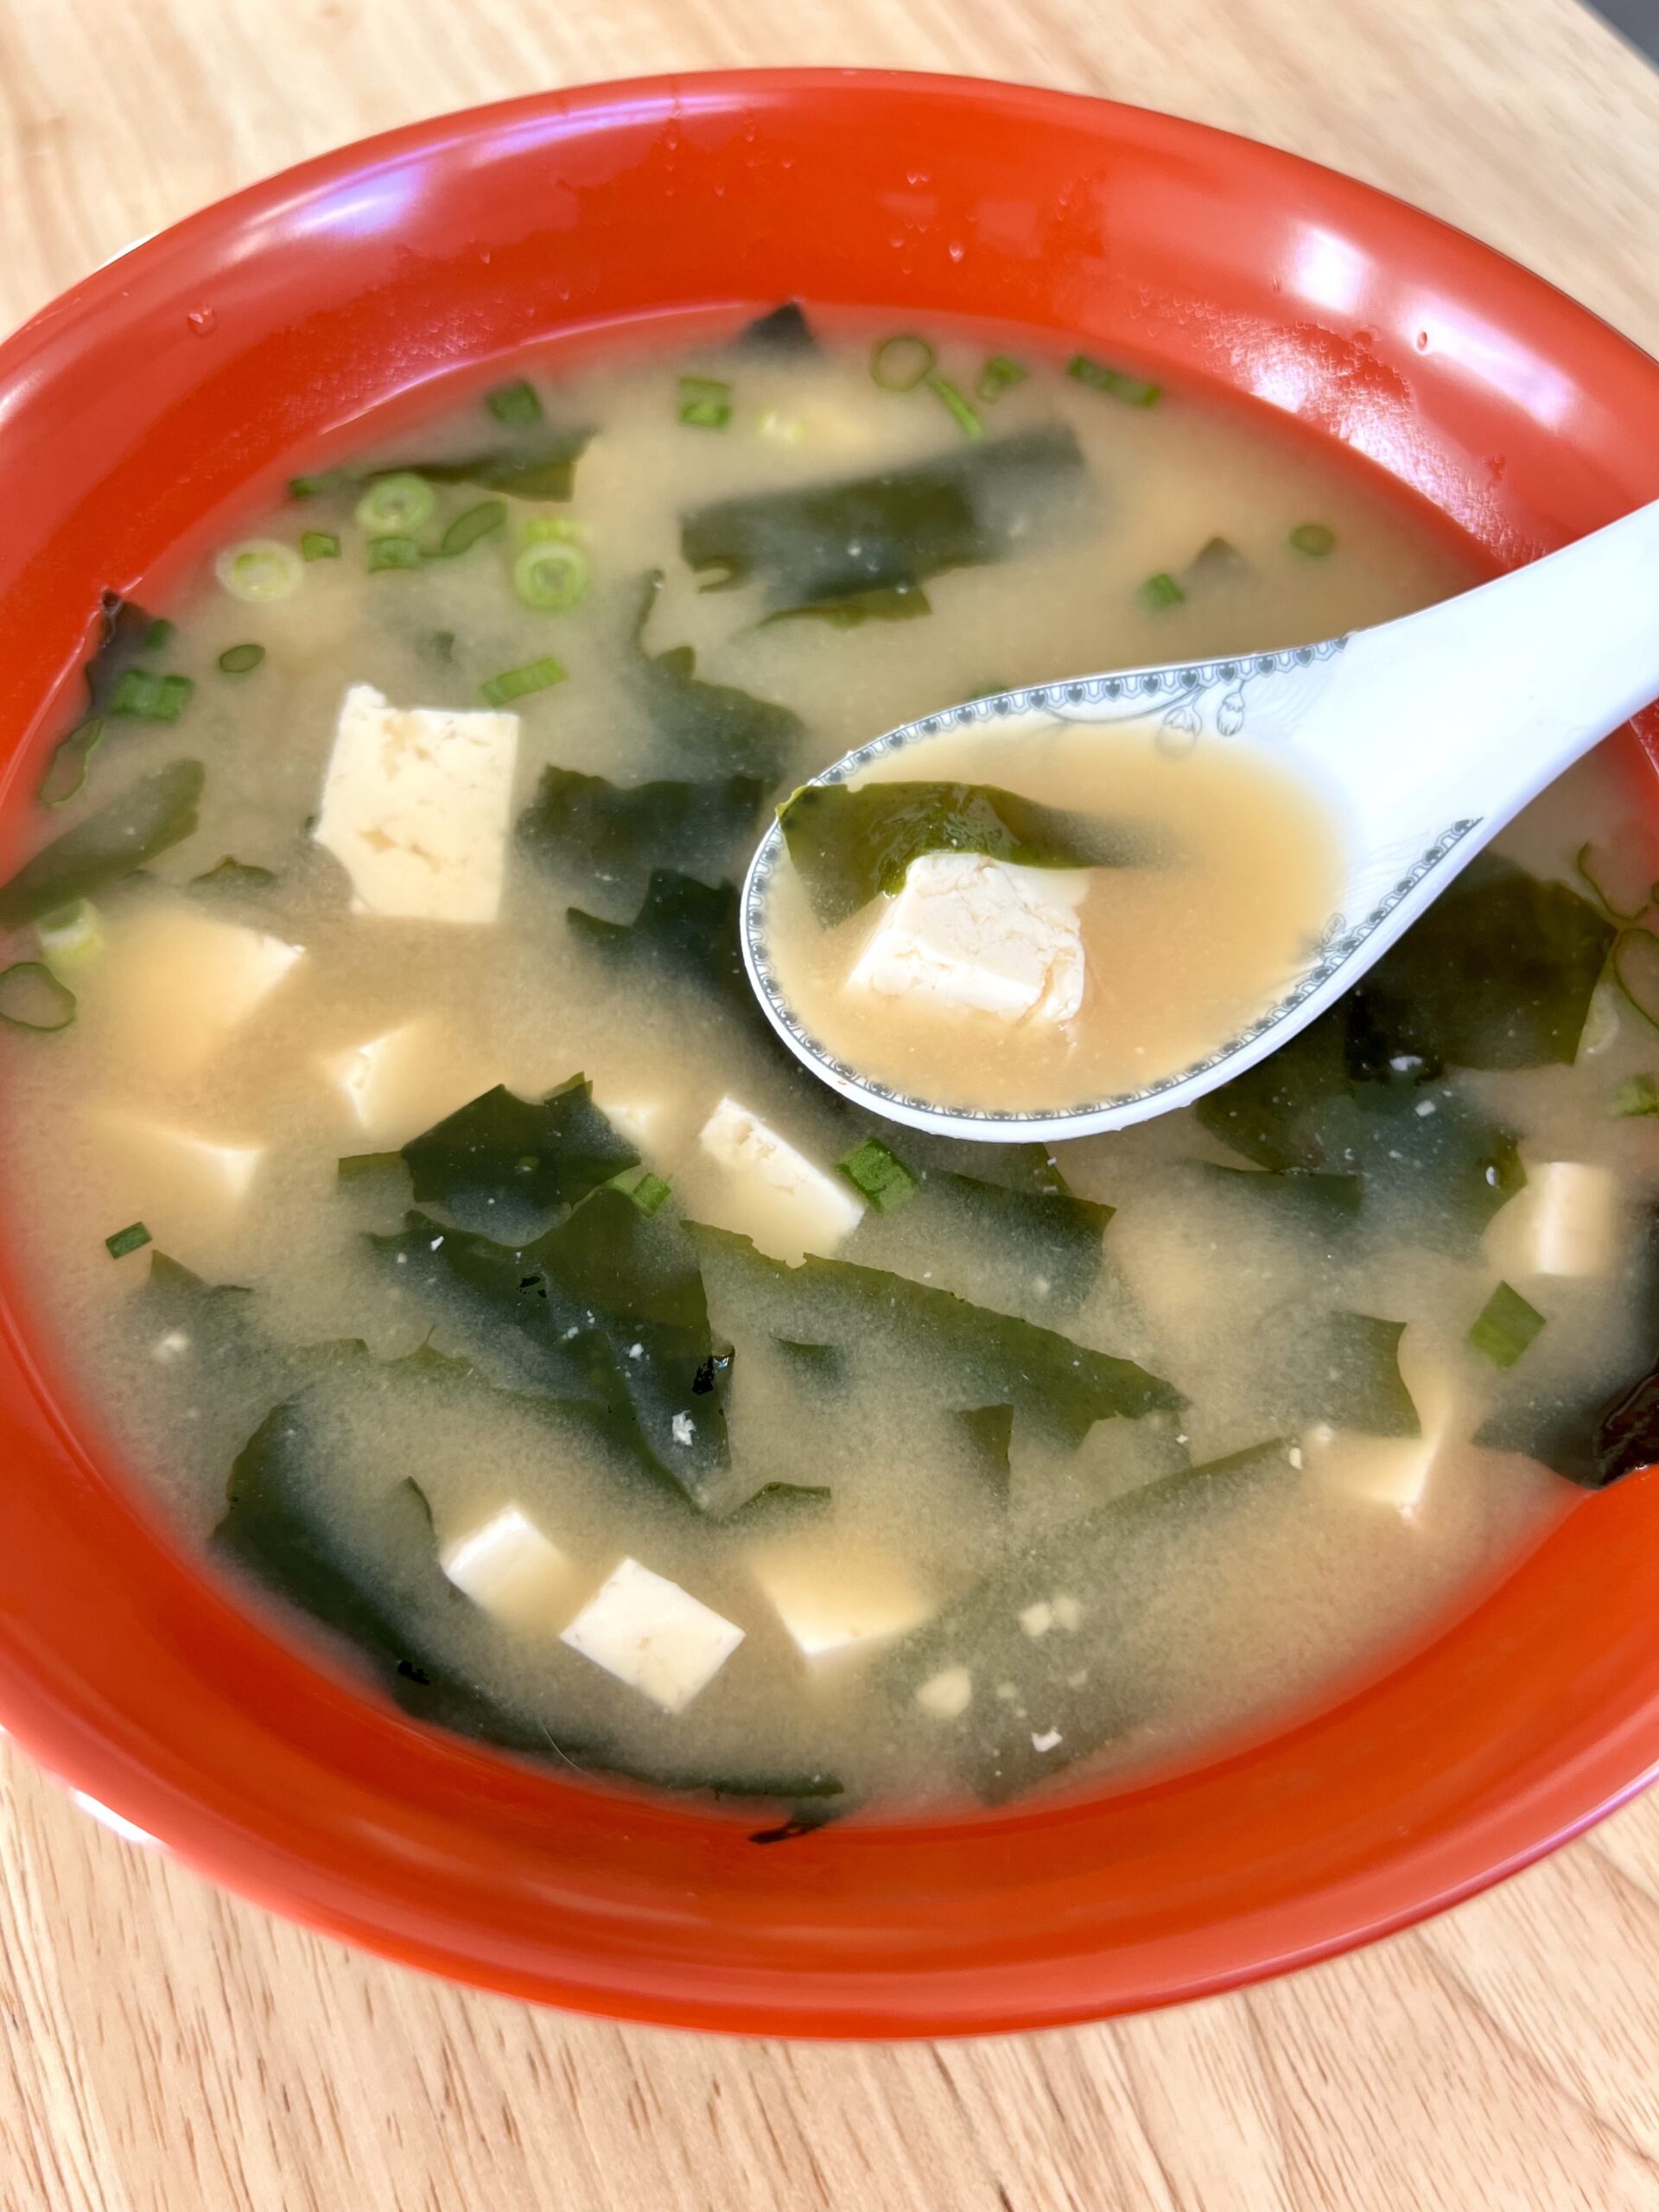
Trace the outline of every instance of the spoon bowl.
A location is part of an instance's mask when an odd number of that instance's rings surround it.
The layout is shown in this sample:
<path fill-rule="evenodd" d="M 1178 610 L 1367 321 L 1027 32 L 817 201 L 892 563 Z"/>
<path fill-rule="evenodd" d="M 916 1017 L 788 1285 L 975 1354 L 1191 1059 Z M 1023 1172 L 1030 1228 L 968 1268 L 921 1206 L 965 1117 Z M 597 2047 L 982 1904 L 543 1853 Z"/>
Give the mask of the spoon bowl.
<path fill-rule="evenodd" d="M 1011 1134 L 1053 1142 L 1118 1128 L 1190 1105 L 1281 1047 L 1351 988 L 1530 799 L 1659 692 L 1659 500 L 1530 565 L 1407 618 L 1296 648 L 1077 677 L 976 699 L 904 725 L 846 754 L 812 780 L 816 786 L 853 784 L 899 753 L 946 735 L 986 728 L 1035 740 L 1070 725 L 1111 734 L 1138 728 L 1168 753 L 1224 746 L 1293 778 L 1330 820 L 1338 859 L 1337 901 L 1309 938 L 1301 963 L 1245 1023 L 1187 1064 L 1137 1087 L 1014 1110 L 918 1095 L 851 1065 L 817 1035 L 781 980 L 774 927 L 780 878 L 791 865 L 782 829 L 774 820 L 753 856 L 741 893 L 741 922 L 744 965 L 767 1020 L 795 1056 L 840 1095 L 880 1116 L 936 1134 L 996 1142 Z"/>

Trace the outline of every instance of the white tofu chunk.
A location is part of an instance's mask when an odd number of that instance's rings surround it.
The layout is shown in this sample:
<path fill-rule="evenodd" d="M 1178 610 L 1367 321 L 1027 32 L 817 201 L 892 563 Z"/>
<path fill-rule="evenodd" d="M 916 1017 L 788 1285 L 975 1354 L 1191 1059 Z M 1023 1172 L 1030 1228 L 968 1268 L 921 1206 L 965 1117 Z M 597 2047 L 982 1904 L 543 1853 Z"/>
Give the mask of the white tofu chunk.
<path fill-rule="evenodd" d="M 850 1552 L 840 1540 L 815 1535 L 810 1539 L 759 1549 L 749 1559 L 750 1570 L 800 1653 L 810 1661 L 896 1636 L 927 1619 L 936 1607 L 903 1566 L 887 1554 Z"/>
<path fill-rule="evenodd" d="M 858 1224 L 864 1211 L 863 1203 L 844 1179 L 820 1168 L 729 1095 L 722 1098 L 698 1136 L 701 1150 L 722 1170 L 718 1224 L 752 1237 L 758 1249 L 774 1258 L 797 1265 L 808 1251 L 828 1257 Z"/>
<path fill-rule="evenodd" d="M 124 1058 L 138 1072 L 180 1081 L 197 1073 L 252 1015 L 304 956 L 302 948 L 256 930 L 215 918 L 182 904 L 147 905 L 113 932 L 110 968 L 110 1016 Z"/>
<path fill-rule="evenodd" d="M 914 1702 L 931 1718 L 946 1720 L 960 1718 L 968 1710 L 973 1698 L 973 1680 L 969 1668 L 959 1664 L 944 1668 L 922 1682 L 914 1692 Z"/>
<path fill-rule="evenodd" d="M 1087 873 L 1022 868 L 973 854 L 930 853 L 911 861 L 902 891 L 889 901 L 849 978 L 849 986 L 888 998 L 912 997 L 944 1008 L 983 1011 L 1012 1021 L 1067 1022 L 1082 1007 L 1086 964 L 1077 907 L 1087 888 Z"/>
<path fill-rule="evenodd" d="M 509 1505 L 469 1532 L 446 1544 L 440 1553 L 440 1564 L 448 1579 L 478 1605 L 512 1628 L 550 1632 L 563 1623 L 575 1592 L 578 1574 L 573 1562 L 515 1505 Z"/>
<path fill-rule="evenodd" d="M 744 1638 L 744 1631 L 680 1587 L 630 1557 L 624 1559 L 594 1598 L 563 1632 L 560 1640 L 671 1713 L 683 1710 L 707 1685 Z"/>
<path fill-rule="evenodd" d="M 1414 1330 L 1408 1327 L 1400 1341 L 1400 1372 L 1419 1414 L 1421 1433 L 1416 1438 L 1383 1438 L 1338 1430 L 1323 1422 L 1308 1430 L 1300 1442 L 1301 1465 L 1313 1478 L 1364 1502 L 1391 1509 L 1410 1522 L 1420 1518 L 1436 1468 L 1449 1443 L 1467 1429 L 1459 1427 L 1457 1386 L 1450 1373 L 1424 1357 Z"/>
<path fill-rule="evenodd" d="M 115 1114 L 98 1117 L 107 1139 L 106 1152 L 127 1172 L 132 1190 L 140 1196 L 143 1217 L 161 1235 L 170 1215 L 182 1217 L 188 1229 L 205 1221 L 209 1229 L 220 1226 L 248 1198 L 265 1154 L 264 1145 L 226 1142 L 168 1124 Z"/>
<path fill-rule="evenodd" d="M 323 1074 L 342 1096 L 358 1127 L 368 1136 L 390 1143 L 405 1141 L 476 1096 L 488 1085 L 481 1071 L 458 1054 L 442 1024 L 433 1016 L 422 1016 L 370 1040 L 330 1057 L 322 1063 Z"/>
<path fill-rule="evenodd" d="M 467 924 L 493 923 L 499 911 L 519 728 L 516 714 L 394 708 L 371 685 L 357 685 L 346 692 L 326 776 L 315 838 L 340 861 L 353 881 L 354 911 L 381 916 Z"/>
<path fill-rule="evenodd" d="M 1604 1168 L 1568 1160 L 1528 1165 L 1526 1186 L 1494 1217 L 1484 1240 L 1487 1256 L 1507 1275 L 1533 1274 L 1583 1278 L 1612 1274 L 1618 1263 L 1620 1242 L 1618 1192 L 1615 1177 Z"/>

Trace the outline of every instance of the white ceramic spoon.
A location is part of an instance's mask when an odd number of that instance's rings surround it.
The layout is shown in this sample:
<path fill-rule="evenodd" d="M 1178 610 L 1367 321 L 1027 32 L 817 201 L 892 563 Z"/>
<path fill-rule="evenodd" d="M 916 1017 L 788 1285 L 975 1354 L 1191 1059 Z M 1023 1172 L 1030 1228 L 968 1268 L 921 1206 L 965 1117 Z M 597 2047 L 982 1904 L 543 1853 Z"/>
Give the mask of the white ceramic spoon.
<path fill-rule="evenodd" d="M 1002 729 L 1153 723 L 1181 744 L 1224 744 L 1300 775 L 1334 825 L 1343 864 L 1341 904 L 1294 985 L 1244 1030 L 1200 1061 L 1142 1090 L 1052 1110 L 971 1113 L 891 1090 L 841 1061 L 816 1039 L 784 997 L 768 952 L 768 902 L 785 846 L 774 823 L 752 860 L 741 899 L 744 961 L 765 1013 L 791 1052 L 835 1090 L 876 1113 L 918 1128 L 965 1138 L 1069 1138 L 1121 1127 L 1189 1104 L 1283 1045 L 1357 981 L 1492 836 L 1572 762 L 1659 694 L 1659 500 L 1551 556 L 1413 616 L 1298 649 L 1086 677 L 978 699 L 894 730 L 841 759 L 814 781 L 846 782 L 880 758 L 952 730 L 994 721 Z"/>

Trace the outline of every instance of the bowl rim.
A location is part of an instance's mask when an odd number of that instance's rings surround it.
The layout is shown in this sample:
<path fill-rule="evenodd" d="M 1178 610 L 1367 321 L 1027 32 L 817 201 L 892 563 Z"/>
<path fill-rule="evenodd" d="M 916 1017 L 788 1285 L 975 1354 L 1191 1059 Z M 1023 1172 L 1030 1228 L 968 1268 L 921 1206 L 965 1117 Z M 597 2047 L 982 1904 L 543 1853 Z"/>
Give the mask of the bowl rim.
<path fill-rule="evenodd" d="M 392 1958 L 490 1988 L 628 2019 L 748 2032 L 854 2037 L 992 2032 L 1083 2021 L 1223 1992 L 1332 1956 L 1410 1925 L 1483 1890 L 1569 1840 L 1643 1789 L 1659 1770 L 1659 1713 L 1608 1730 L 1539 1785 L 1519 1789 L 1492 1819 L 1454 1834 L 1404 1840 L 1382 1866 L 1266 1916 L 1260 1929 L 1244 1915 L 1217 1959 L 1189 1936 L 1163 1947 L 1160 1963 L 1114 1977 L 1081 1968 L 988 1976 L 942 1967 L 922 1999 L 858 1993 L 830 1971 L 794 1988 L 653 1972 L 651 1961 L 585 1958 L 582 1975 L 523 1967 L 498 1929 L 468 1947 L 469 1930 L 379 1902 L 374 1879 L 334 1867 L 327 1881 L 300 1881 L 290 1838 L 273 1831 L 250 1838 L 200 1777 L 168 1768 L 157 1745 L 115 1735 L 95 1702 L 54 1668 L 43 1644 L 0 1633 L 0 1713 L 23 1747 L 72 1785 L 219 1883 L 282 1914 Z M 524 124 L 702 102 L 718 111 L 752 99 L 908 97 L 1029 121 L 1079 123 L 1156 148 L 1224 147 L 1230 159 L 1293 190 L 1315 179 L 1323 202 L 1389 222 L 1541 303 L 1609 360 L 1641 363 L 1659 399 L 1659 365 L 1590 309 L 1471 235 L 1361 181 L 1233 132 L 1082 93 L 924 72 L 785 68 L 673 73 L 531 94 L 419 121 L 335 149 L 248 186 L 126 249 L 36 312 L 0 346 L 0 396 L 29 381 L 67 331 L 107 313 L 149 272 L 371 169 L 501 137 Z M 0 1313 L 0 1337 L 44 1402 L 50 1395 L 27 1344 Z M 41 1417 L 64 1459 L 90 1467 L 85 1447 L 49 1404 Z M 486 1780 L 499 1762 L 461 1749 L 451 1759 Z M 397 1853 L 389 1840 L 375 1878 L 391 1882 Z M 342 1689 L 334 1702 L 355 1709 L 363 1702 Z"/>

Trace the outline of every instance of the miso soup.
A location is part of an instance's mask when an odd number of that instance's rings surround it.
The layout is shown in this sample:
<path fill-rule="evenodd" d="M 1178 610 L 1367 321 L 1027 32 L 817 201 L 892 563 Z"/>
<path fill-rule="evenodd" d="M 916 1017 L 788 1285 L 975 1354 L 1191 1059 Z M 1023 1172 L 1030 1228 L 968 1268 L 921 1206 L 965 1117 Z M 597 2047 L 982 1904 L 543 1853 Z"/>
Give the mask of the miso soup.
<path fill-rule="evenodd" d="M 108 599 L 80 717 L 67 715 L 0 901 L 7 1230 L 31 1275 L 39 1323 L 105 1438 L 250 1605 L 415 1718 L 531 1759 L 740 1800 L 762 1836 L 871 1808 L 990 1802 L 1189 1756 L 1375 1667 L 1499 1573 L 1576 1497 L 1650 1456 L 1659 1064 L 1647 889 L 1658 869 L 1601 760 L 1543 798 L 1347 999 L 1281 1053 L 1190 1111 L 1070 1147 L 933 1141 L 849 1109 L 783 1052 L 751 997 L 738 953 L 736 886 L 774 806 L 853 745 L 974 693 L 1120 666 L 1289 645 L 1404 613 L 1474 580 L 1459 554 L 1370 477 L 1276 423 L 1015 334 L 888 335 L 783 312 L 717 346 L 524 363 L 397 440 L 326 454 L 268 512 L 247 517 L 164 607 Z M 1070 799 L 1234 871 L 1169 955 L 1096 963 L 1125 1037 L 1169 1057 L 1275 968 L 1326 894 L 1318 842 L 1243 788 L 1224 751 L 1186 783 L 1149 750 Z M 990 742 L 944 765 L 951 779 L 1049 797 Z M 849 1051 L 921 1051 L 924 1024 L 880 1046 L 845 1014 Z"/>

